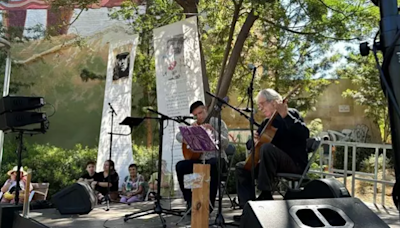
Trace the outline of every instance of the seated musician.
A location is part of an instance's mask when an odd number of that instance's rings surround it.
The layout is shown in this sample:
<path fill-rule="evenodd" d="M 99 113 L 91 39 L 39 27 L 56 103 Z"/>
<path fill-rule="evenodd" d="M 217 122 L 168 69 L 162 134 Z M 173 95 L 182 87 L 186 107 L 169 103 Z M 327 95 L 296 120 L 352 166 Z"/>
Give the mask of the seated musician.
<path fill-rule="evenodd" d="M 108 160 L 104 162 L 103 169 L 104 171 L 95 174 L 93 183 L 92 181 L 91 183 L 91 187 L 97 192 L 97 196 L 100 203 L 104 203 L 106 199 L 105 198 L 106 195 L 109 194 L 111 200 L 116 200 L 118 197 L 118 191 L 119 177 L 117 172 L 116 172 L 114 163 L 112 160 Z M 110 189 L 109 193 L 108 191 L 108 185 Z"/>
<path fill-rule="evenodd" d="M 255 161 L 255 176 L 258 181 L 258 188 L 261 192 L 260 196 L 255 200 L 273 200 L 272 193 L 276 173 L 290 173 L 301 174 L 305 168 L 308 162 L 306 147 L 306 142 L 309 137 L 309 130 L 306 126 L 299 112 L 293 108 L 288 108 L 286 100 L 283 103 L 281 95 L 272 89 L 264 89 L 259 92 L 257 99 L 259 109 L 264 114 L 266 118 L 261 125 L 255 134 L 255 144 L 260 139 L 259 135 L 271 116 L 276 110 L 278 114 L 272 124 L 272 126 L 278 129 L 271 143 L 264 143 L 260 149 L 260 161 Z M 245 162 L 240 162 L 236 164 L 237 188 L 240 207 L 244 207 L 248 200 L 255 199 L 255 193 L 252 186 L 254 184 L 251 177 L 251 171 L 244 168 Z M 251 150 L 251 138 L 247 143 L 247 149 Z"/>
<path fill-rule="evenodd" d="M 182 192 L 188 208 L 191 208 L 192 194 L 191 189 L 184 189 L 184 175 L 193 173 L 193 164 L 198 163 L 202 163 L 204 158 L 206 164 L 210 164 L 210 175 L 211 179 L 210 184 L 210 201 L 212 206 L 214 206 L 218 185 L 218 154 L 214 151 L 208 151 L 202 153 L 200 159 L 196 160 L 185 160 L 179 161 L 176 165 L 176 170 L 180 188 Z M 208 114 L 207 109 L 203 102 L 199 101 L 195 101 L 190 107 L 190 112 L 193 116 L 197 117 L 197 121 L 191 125 L 196 126 L 201 125 L 204 127 L 213 131 L 215 138 L 218 139 L 218 118 L 211 117 L 209 123 L 203 123 L 206 118 Z M 222 152 L 221 156 L 224 164 L 222 164 L 223 168 L 227 161 L 227 157 L 225 153 L 225 149 L 227 148 L 229 142 L 228 137 L 228 130 L 226 125 L 221 119 L 221 136 Z M 184 143 L 182 136 L 180 132 L 177 132 L 176 138 L 179 142 Z"/>

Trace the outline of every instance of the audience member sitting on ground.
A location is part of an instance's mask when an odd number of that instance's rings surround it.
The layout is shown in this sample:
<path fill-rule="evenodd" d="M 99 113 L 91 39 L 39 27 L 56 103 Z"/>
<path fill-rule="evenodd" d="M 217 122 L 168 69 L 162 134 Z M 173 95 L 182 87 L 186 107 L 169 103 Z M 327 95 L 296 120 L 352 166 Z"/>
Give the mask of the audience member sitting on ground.
<path fill-rule="evenodd" d="M 124 182 L 122 186 L 121 203 L 127 203 L 129 204 L 135 202 L 139 202 L 143 201 L 144 191 L 143 185 L 142 185 L 144 181 L 144 177 L 137 172 L 137 165 L 132 163 L 129 167 L 129 174 L 131 175 L 124 177 Z"/>
<path fill-rule="evenodd" d="M 165 160 L 162 160 L 162 164 L 161 171 L 162 169 L 161 176 L 161 185 L 160 196 L 163 197 L 169 197 L 173 192 L 174 191 L 170 192 L 170 190 L 173 185 L 173 179 L 171 174 L 172 173 L 167 170 L 167 164 Z M 151 193 L 157 193 L 157 186 L 158 172 L 156 172 L 151 175 L 149 182 L 149 186 Z M 154 199 L 154 196 L 149 196 L 150 199 Z M 157 166 L 158 168 L 158 163 Z"/>
<path fill-rule="evenodd" d="M 92 188 L 96 191 L 98 199 L 101 203 L 105 202 L 105 197 L 108 193 L 108 184 L 110 189 L 109 195 L 111 200 L 117 200 L 118 196 L 118 190 L 119 178 L 118 174 L 115 170 L 115 166 L 113 161 L 111 160 L 107 160 L 106 162 L 105 160 L 103 167 L 104 171 L 98 173 L 94 176 L 94 180 L 91 184 Z"/>
<path fill-rule="evenodd" d="M 94 181 L 94 178 L 96 174 L 95 169 L 95 163 L 92 161 L 88 161 L 86 165 L 86 170 L 87 172 L 81 176 L 78 180 L 79 181 L 85 181 L 90 182 Z"/>
<path fill-rule="evenodd" d="M 6 173 L 11 177 L 5 182 L 5 183 L 1 189 L 0 197 L 1 199 L 1 203 L 11 203 L 11 204 L 15 203 L 16 181 L 18 167 L 16 166 L 11 170 Z M 24 201 L 24 197 L 26 184 L 26 177 L 27 173 L 23 170 L 23 167 L 21 167 L 20 172 L 20 179 L 21 177 L 19 184 L 20 184 L 19 199 L 19 203 L 21 203 Z M 30 185 L 30 191 L 34 190 L 33 189 L 32 185 Z"/>

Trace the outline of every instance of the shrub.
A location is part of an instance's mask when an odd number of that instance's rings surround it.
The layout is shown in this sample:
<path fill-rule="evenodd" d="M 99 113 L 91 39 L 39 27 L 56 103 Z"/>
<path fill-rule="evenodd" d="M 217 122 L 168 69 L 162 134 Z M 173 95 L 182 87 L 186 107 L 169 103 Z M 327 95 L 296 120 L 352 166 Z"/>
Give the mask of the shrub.
<path fill-rule="evenodd" d="M 156 147 L 152 147 L 148 148 L 145 146 L 140 146 L 134 145 L 133 148 L 133 158 L 135 162 L 136 165 L 138 165 L 138 172 L 142 175 L 143 175 L 146 181 L 148 181 L 152 173 L 156 172 L 157 170 L 156 163 L 157 165 L 158 157 L 158 146 Z"/>
<path fill-rule="evenodd" d="M 97 153 L 97 149 L 95 148 L 82 147 L 80 144 L 76 145 L 74 149 L 68 150 L 49 145 L 50 144 L 43 145 L 34 144 L 30 145 L 25 145 L 26 150 L 23 153 L 22 165 L 25 169 L 29 168 L 32 169 L 32 182 L 45 182 L 50 183 L 48 198 L 51 198 L 51 195 L 70 185 L 77 180 L 84 170 L 87 161 L 96 159 Z M 4 158 L 1 170 L 1 184 L 8 178 L 6 172 L 17 164 L 17 158 L 16 154 L 11 152 L 15 147 L 12 143 L 7 143 L 4 148 Z"/>
<path fill-rule="evenodd" d="M 363 160 L 361 163 L 361 171 L 369 173 L 374 173 L 375 169 L 375 154 L 373 154 Z M 380 154 L 378 158 L 378 165 L 377 169 L 380 170 L 382 170 L 383 166 L 383 154 Z M 386 159 L 386 164 L 390 163 L 389 162 L 389 160 L 387 157 Z"/>

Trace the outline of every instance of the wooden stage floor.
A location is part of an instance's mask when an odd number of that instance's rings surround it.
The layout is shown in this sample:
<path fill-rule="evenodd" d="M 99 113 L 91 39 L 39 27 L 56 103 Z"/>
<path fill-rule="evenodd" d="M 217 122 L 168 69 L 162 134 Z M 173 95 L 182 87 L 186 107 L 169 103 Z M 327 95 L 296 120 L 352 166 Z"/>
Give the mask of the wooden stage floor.
<path fill-rule="evenodd" d="M 150 228 L 155 227 L 162 227 L 160 220 L 157 214 L 149 215 L 124 222 L 124 215 L 134 212 L 147 209 L 153 209 L 154 203 L 152 202 L 145 202 L 141 203 L 136 203 L 129 206 L 125 204 L 110 204 L 110 211 L 105 211 L 105 205 L 99 205 L 86 215 L 82 215 L 64 216 L 59 214 L 57 210 L 53 209 L 34 210 L 30 212 L 29 217 L 51 228 L 64 228 L 68 227 L 81 228 L 99 228 L 103 227 L 116 228 L 134 227 L 137 228 L 146 227 Z M 393 209 L 387 209 L 370 204 L 365 204 L 371 209 L 392 228 L 400 228 L 399 214 L 397 210 Z M 226 222 L 233 222 L 233 216 L 242 214 L 240 209 L 234 210 L 230 207 L 230 203 L 228 199 L 224 197 L 223 204 L 223 208 L 222 212 Z M 190 215 L 178 225 L 176 225 L 180 217 L 169 215 L 164 217 L 167 222 L 167 227 L 190 227 Z M 185 209 L 185 205 L 183 199 L 175 199 L 170 202 L 163 201 L 164 209 L 170 206 L 174 209 Z M 217 211 L 217 207 L 212 213 L 210 217 L 210 223 L 214 222 Z"/>

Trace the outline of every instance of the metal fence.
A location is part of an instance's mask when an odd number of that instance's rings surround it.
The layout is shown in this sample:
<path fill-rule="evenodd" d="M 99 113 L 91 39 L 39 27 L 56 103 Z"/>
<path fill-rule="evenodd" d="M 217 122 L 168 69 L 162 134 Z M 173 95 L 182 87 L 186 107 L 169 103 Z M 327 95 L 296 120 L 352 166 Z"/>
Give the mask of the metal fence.
<path fill-rule="evenodd" d="M 329 146 L 329 151 L 324 151 L 322 146 L 319 152 L 319 158 L 315 162 L 319 163 L 319 169 L 310 169 L 309 173 L 319 174 L 321 178 L 332 177 L 339 178 L 343 178 L 343 183 L 347 189 L 351 189 L 351 195 L 354 197 L 356 193 L 355 190 L 355 181 L 358 180 L 365 182 L 369 182 L 373 184 L 373 203 L 376 204 L 378 192 L 378 184 L 382 184 L 381 199 L 381 203 L 384 207 L 385 201 L 386 185 L 394 186 L 395 181 L 386 180 L 386 173 L 388 166 L 387 151 L 392 149 L 392 145 L 382 144 L 356 143 L 348 142 L 333 142 L 325 141 L 321 144 Z M 357 157 L 363 151 L 359 148 L 375 150 L 372 154 L 374 158 L 374 163 L 373 172 L 362 172 L 357 169 Z M 334 167 L 335 159 L 339 154 L 343 155 L 343 168 L 341 169 Z M 339 152 L 331 149 L 339 147 L 343 147 L 344 150 Z M 351 186 L 347 186 L 347 179 L 351 177 Z M 379 155 L 382 154 L 382 164 L 379 163 Z M 382 177 L 378 178 L 378 171 L 382 171 Z M 349 171 L 349 167 L 349 162 L 351 162 L 351 167 Z M 349 157 L 351 157 L 351 161 L 349 161 Z M 381 170 L 379 170 L 380 164 L 381 166 Z M 327 168 L 323 168 L 327 166 Z"/>
<path fill-rule="evenodd" d="M 319 168 L 310 168 L 309 174 L 316 174 L 321 178 L 343 178 L 343 183 L 347 189 L 349 189 L 352 196 L 356 198 L 356 180 L 366 183 L 373 183 L 373 203 L 376 204 L 378 195 L 378 185 L 382 185 L 381 198 L 381 204 L 385 206 L 386 187 L 389 186 L 393 187 L 395 182 L 394 180 L 387 180 L 386 171 L 394 168 L 389 165 L 387 157 L 391 154 L 392 146 L 387 144 L 377 144 L 348 142 L 339 142 L 323 141 L 321 145 L 327 145 L 328 150 L 324 152 L 324 146 L 321 147 L 319 154 L 314 162 L 318 164 Z M 250 136 L 250 133 L 248 129 L 230 129 L 229 131 L 231 143 L 242 144 L 246 142 Z M 368 149 L 373 151 L 368 156 L 373 156 L 373 172 L 362 172 L 360 169 L 360 157 L 364 151 L 361 149 Z M 334 166 L 338 163 L 342 164 L 342 169 Z M 382 155 L 382 164 L 379 164 L 379 156 Z M 348 179 L 351 178 L 350 186 L 348 186 Z M 379 172 L 382 172 L 382 176 L 379 178 Z M 331 149 L 336 148 L 336 151 Z M 343 150 L 338 150 L 339 147 Z M 338 159 L 342 159 L 339 162 Z"/>

